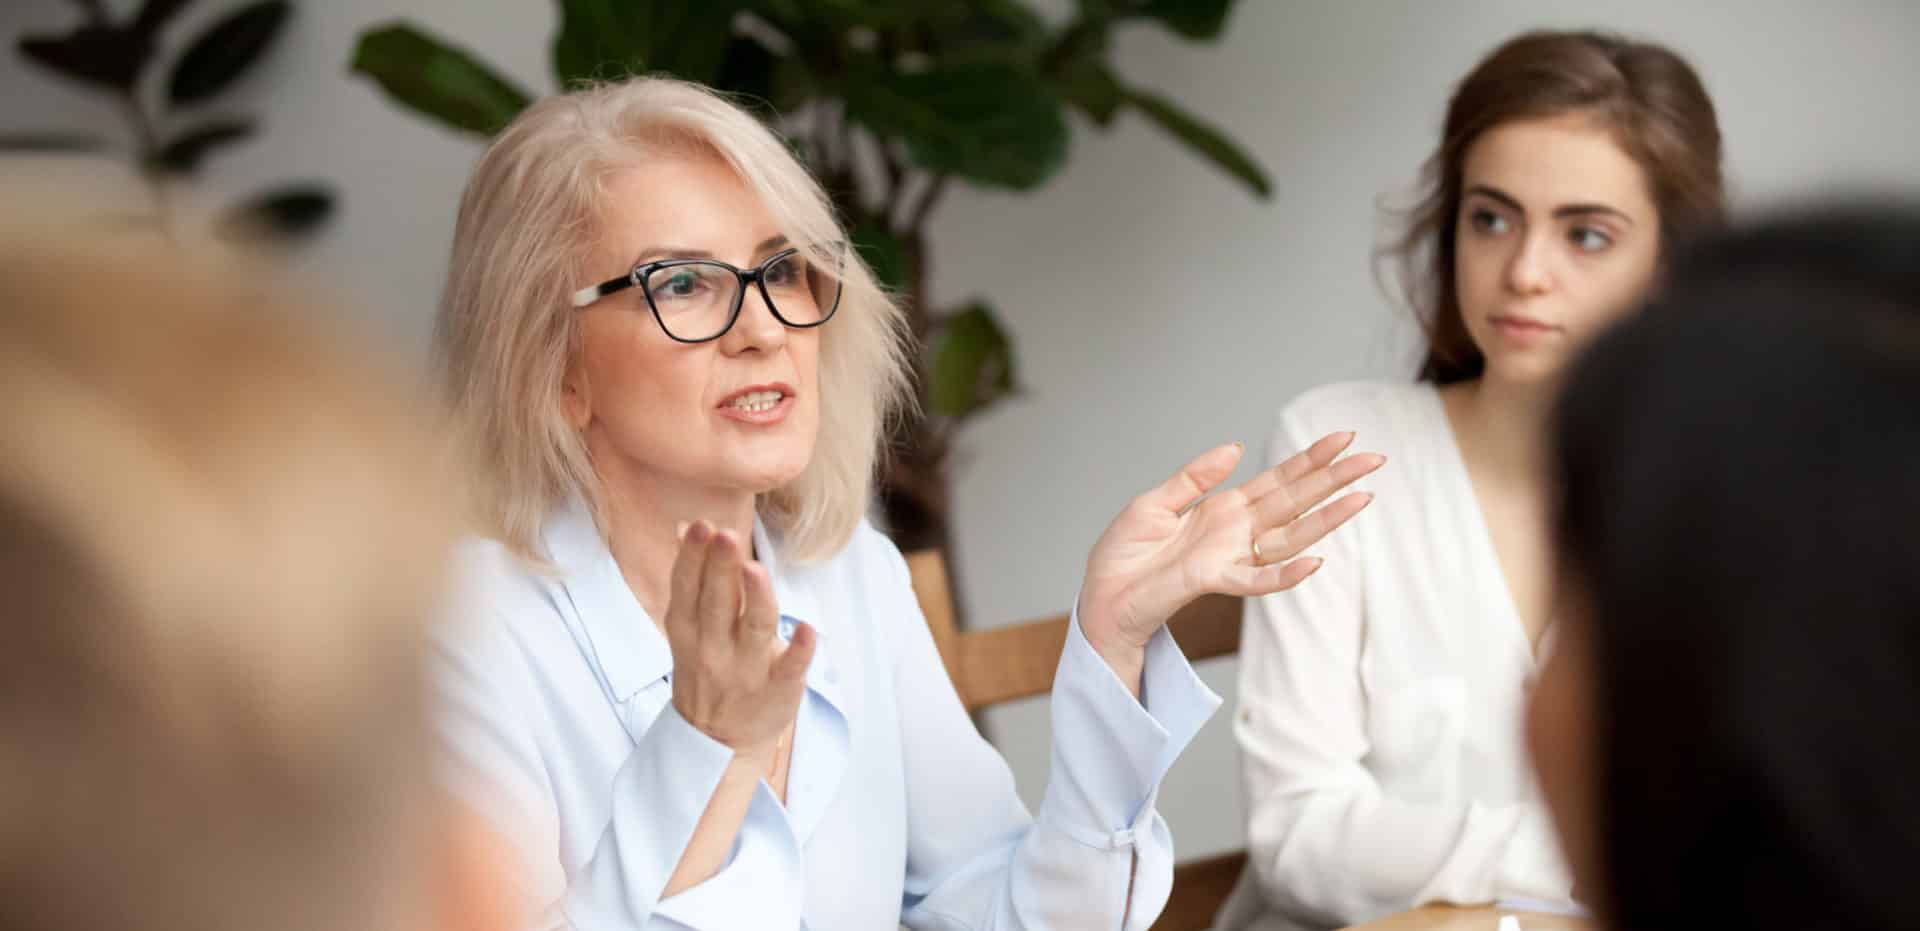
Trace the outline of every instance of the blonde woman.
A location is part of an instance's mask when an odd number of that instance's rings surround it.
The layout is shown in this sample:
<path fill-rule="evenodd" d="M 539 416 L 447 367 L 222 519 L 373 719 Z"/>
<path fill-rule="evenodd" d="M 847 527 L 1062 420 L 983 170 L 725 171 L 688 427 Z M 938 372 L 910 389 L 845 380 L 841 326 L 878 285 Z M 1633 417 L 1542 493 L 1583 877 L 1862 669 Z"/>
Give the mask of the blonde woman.
<path fill-rule="evenodd" d="M 1173 848 L 1152 800 L 1162 774 L 1217 705 L 1161 626 L 1180 605 L 1208 590 L 1250 595 L 1290 588 L 1318 565 L 1291 558 L 1365 505 L 1353 496 L 1307 513 L 1377 461 L 1340 455 L 1350 437 L 1336 436 L 1242 486 L 1201 500 L 1238 462 L 1236 444 L 1209 451 L 1127 508 L 1093 549 L 1054 689 L 1052 777 L 1036 818 L 1020 804 L 1007 766 L 973 728 L 945 674 L 896 548 L 863 520 L 884 423 L 900 408 L 906 376 L 902 316 L 846 242 L 821 189 L 768 129 L 709 90 L 652 78 L 581 90 L 537 103 L 500 134 L 478 164 L 463 197 L 438 335 L 450 398 L 464 433 L 496 474 L 479 510 L 489 539 L 469 547 L 463 622 L 446 634 L 442 686 L 455 775 L 517 838 L 540 928 L 1146 928 L 1166 901 Z"/>

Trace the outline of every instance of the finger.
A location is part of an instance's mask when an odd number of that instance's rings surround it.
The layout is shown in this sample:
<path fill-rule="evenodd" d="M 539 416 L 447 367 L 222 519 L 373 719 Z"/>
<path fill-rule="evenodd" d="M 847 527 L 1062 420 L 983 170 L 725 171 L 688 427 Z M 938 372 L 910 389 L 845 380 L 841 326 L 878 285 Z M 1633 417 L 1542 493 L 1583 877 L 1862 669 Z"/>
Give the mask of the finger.
<path fill-rule="evenodd" d="M 1372 453 L 1363 453 L 1341 459 L 1326 467 L 1313 470 L 1295 482 L 1284 484 L 1253 502 L 1255 528 L 1272 528 L 1291 522 L 1328 499 L 1334 493 L 1380 468 L 1386 461 L 1384 456 Z"/>
<path fill-rule="evenodd" d="M 779 613 L 769 574 L 763 564 L 748 561 L 742 569 L 742 585 L 744 601 L 738 626 L 741 643 L 749 650 L 772 652 L 779 620 Z"/>
<path fill-rule="evenodd" d="M 674 637 L 698 639 L 698 615 L 701 584 L 709 552 L 708 544 L 712 528 L 703 521 L 696 521 L 686 529 L 680 540 L 670 578 L 670 599 L 663 623 L 669 635 L 671 647 Z"/>
<path fill-rule="evenodd" d="M 1213 448 L 1189 462 L 1170 478 L 1140 498 L 1153 506 L 1175 513 L 1183 512 L 1207 492 L 1226 479 L 1233 472 L 1244 452 L 1243 444 L 1236 442 Z"/>
<path fill-rule="evenodd" d="M 1343 431 L 1327 435 L 1305 449 L 1249 480 L 1241 489 L 1250 499 L 1258 499 L 1286 484 L 1294 482 L 1314 470 L 1325 466 L 1352 444 L 1355 434 L 1351 431 Z"/>
<path fill-rule="evenodd" d="M 742 548 L 732 531 L 720 530 L 715 533 L 709 544 L 710 552 L 701 581 L 702 587 L 698 617 L 703 639 L 718 639 L 732 643 L 741 608 Z"/>
<path fill-rule="evenodd" d="M 1255 537 L 1260 555 L 1259 562 L 1264 565 L 1282 562 L 1293 558 L 1316 543 L 1357 514 L 1371 503 L 1374 496 L 1366 492 L 1358 492 L 1347 495 L 1295 521 L 1264 531 Z"/>
<path fill-rule="evenodd" d="M 816 650 L 817 636 L 811 625 L 799 621 L 795 627 L 791 640 L 784 651 L 774 660 L 769 672 L 770 680 L 783 683 L 804 682 L 805 676 Z"/>
<path fill-rule="evenodd" d="M 1255 597 L 1286 590 L 1294 587 L 1319 570 L 1324 561 L 1316 557 L 1307 557 L 1276 565 L 1259 566 L 1235 565 L 1224 574 L 1220 594 L 1244 597 Z"/>

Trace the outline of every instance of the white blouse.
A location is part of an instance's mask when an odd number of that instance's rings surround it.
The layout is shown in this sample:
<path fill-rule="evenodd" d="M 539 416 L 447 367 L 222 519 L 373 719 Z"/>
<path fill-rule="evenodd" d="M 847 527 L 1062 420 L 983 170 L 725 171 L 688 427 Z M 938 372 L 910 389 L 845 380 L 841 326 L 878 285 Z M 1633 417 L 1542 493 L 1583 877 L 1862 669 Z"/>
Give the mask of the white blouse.
<path fill-rule="evenodd" d="M 1223 929 L 1305 929 L 1358 923 L 1430 902 L 1485 903 L 1505 896 L 1565 901 L 1572 885 L 1532 778 L 1522 736 L 1523 702 L 1539 667 L 1506 583 L 1438 392 L 1430 385 L 1355 382 L 1311 390 L 1284 410 L 1269 453 L 1275 463 L 1337 429 L 1357 431 L 1356 447 L 1383 453 L 1388 464 L 1357 486 L 1378 496 L 1367 511 L 1314 548 L 1327 562 L 1317 574 L 1293 590 L 1250 602 L 1245 618 L 1235 732 L 1241 751 L 1251 865 L 1218 920 Z"/>
<path fill-rule="evenodd" d="M 1167 900 L 1174 856 L 1169 831 L 1153 805 L 1160 779 L 1218 704 L 1163 629 L 1148 646 L 1141 701 L 1134 698 L 1073 625 L 1054 682 L 1052 774 L 1036 817 L 1022 805 L 1006 763 L 976 731 L 948 679 L 896 547 L 864 523 L 841 554 L 805 567 L 781 561 L 778 544 L 756 523 L 754 549 L 772 577 L 784 629 L 803 619 L 820 635 L 797 725 L 785 805 L 761 782 L 727 862 L 716 876 L 667 898 L 660 895 L 732 754 L 683 720 L 670 702 L 673 661 L 665 638 L 635 599 L 585 508 L 575 505 L 548 521 L 544 546 L 558 573 L 535 573 L 494 543 L 477 541 L 465 552 L 461 616 L 438 636 L 437 682 L 452 785 L 499 821 L 518 849 L 541 929 L 892 929 L 1147 928 Z"/>

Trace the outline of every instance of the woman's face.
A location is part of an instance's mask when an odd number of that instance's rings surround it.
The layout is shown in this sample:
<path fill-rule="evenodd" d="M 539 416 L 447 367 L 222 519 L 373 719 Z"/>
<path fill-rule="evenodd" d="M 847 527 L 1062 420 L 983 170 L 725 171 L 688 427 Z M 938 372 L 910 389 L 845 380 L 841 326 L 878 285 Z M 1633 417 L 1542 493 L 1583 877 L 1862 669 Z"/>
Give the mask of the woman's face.
<path fill-rule="evenodd" d="M 1469 334 L 1486 359 L 1489 377 L 1528 385 L 1552 380 L 1591 337 L 1636 305 L 1654 280 L 1661 245 L 1660 222 L 1643 171 L 1614 141 L 1610 133 L 1579 114 L 1501 124 L 1485 132 L 1469 146 L 1463 164 L 1460 210 L 1456 219 L 1455 279 L 1460 308 Z"/>
<path fill-rule="evenodd" d="M 819 329 L 791 329 L 774 317 L 758 288 L 747 286 L 737 321 L 718 339 L 697 343 L 676 342 L 657 322 L 640 287 L 623 290 L 579 311 L 582 339 L 564 382 L 563 407 L 572 426 L 585 432 L 596 470 L 605 482 L 652 482 L 724 492 L 764 493 L 795 480 L 811 460 L 820 420 L 817 375 Z M 694 156 L 654 160 L 614 176 L 586 281 L 569 283 L 576 288 L 622 276 L 637 265 L 672 258 L 712 259 L 751 269 L 789 245 L 759 198 L 718 159 Z M 734 286 L 670 270 L 653 278 L 656 302 L 672 326 L 676 303 L 696 299 L 704 288 Z M 800 319 L 807 291 L 767 284 L 789 318 Z"/>

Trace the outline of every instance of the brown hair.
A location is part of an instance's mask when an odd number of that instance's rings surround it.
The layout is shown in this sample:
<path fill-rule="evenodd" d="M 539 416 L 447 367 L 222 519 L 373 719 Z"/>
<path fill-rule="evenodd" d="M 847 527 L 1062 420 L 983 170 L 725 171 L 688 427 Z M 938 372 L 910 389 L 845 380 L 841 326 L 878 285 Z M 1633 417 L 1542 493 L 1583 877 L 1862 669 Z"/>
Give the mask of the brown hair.
<path fill-rule="evenodd" d="M 1421 196 L 1404 216 L 1403 232 L 1382 251 L 1396 262 L 1404 295 L 1426 332 L 1428 345 L 1418 378 L 1443 385 L 1479 377 L 1485 362 L 1464 325 L 1455 285 L 1455 234 L 1465 155 L 1482 133 L 1505 122 L 1579 113 L 1592 115 L 1645 173 L 1667 243 L 1720 224 L 1725 214 L 1721 138 L 1713 104 L 1697 74 L 1685 60 L 1663 46 L 1592 31 L 1538 31 L 1512 38 L 1480 62 L 1458 85 L 1449 103 L 1440 145 L 1424 165 Z"/>
<path fill-rule="evenodd" d="M 407 924 L 431 898 L 428 851 L 434 835 L 424 656 L 428 622 L 444 581 L 454 516 L 417 394 L 251 275 L 207 267 L 175 247 L 49 234 L 44 224 L 0 230 L 0 587 L 7 605 L 0 627 L 0 928 L 340 931 Z"/>

